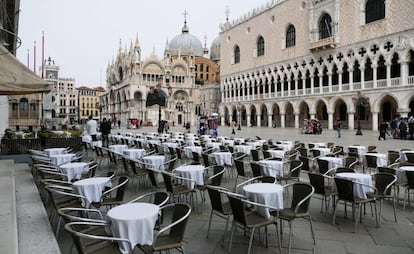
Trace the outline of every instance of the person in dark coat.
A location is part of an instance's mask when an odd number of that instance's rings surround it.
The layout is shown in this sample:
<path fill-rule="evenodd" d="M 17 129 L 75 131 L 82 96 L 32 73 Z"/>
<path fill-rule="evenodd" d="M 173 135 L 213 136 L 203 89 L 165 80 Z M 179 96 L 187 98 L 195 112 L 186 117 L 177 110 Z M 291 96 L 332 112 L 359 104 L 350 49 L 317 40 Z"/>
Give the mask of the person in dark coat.
<path fill-rule="evenodd" d="M 386 135 L 390 135 L 387 130 L 388 128 L 388 123 L 385 121 L 383 121 L 380 126 L 380 134 L 378 138 L 378 140 L 382 140 L 380 139 L 386 140 Z"/>
<path fill-rule="evenodd" d="M 110 135 L 111 127 L 111 123 L 105 118 L 103 118 L 103 120 L 100 125 L 100 130 L 102 137 L 103 146 L 108 146 L 109 141 L 108 138 L 109 133 Z"/>

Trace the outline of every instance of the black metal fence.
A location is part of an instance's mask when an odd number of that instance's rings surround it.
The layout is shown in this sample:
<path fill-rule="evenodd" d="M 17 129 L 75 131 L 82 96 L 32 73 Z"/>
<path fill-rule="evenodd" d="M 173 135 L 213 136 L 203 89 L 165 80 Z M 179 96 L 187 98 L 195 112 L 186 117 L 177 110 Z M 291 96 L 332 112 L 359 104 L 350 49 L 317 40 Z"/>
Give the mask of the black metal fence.
<path fill-rule="evenodd" d="M 1 139 L 1 155 L 20 154 L 27 154 L 29 149 L 34 149 L 39 150 L 48 148 L 69 147 L 76 151 L 82 151 L 82 142 L 80 137 L 76 138 L 48 138 L 42 139 L 38 138 L 34 139 Z"/>

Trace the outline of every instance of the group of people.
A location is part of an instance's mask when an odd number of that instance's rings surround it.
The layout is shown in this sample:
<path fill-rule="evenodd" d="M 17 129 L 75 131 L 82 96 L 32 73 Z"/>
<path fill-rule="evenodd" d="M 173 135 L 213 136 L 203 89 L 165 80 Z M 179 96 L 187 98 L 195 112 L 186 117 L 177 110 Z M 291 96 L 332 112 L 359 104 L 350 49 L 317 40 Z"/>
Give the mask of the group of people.
<path fill-rule="evenodd" d="M 320 121 L 317 119 L 304 119 L 304 124 L 302 132 L 304 134 L 322 134 L 322 127 Z"/>
<path fill-rule="evenodd" d="M 401 139 L 406 140 L 404 139 L 409 139 L 413 140 L 414 138 L 414 117 L 410 116 L 409 118 L 399 118 L 397 117 L 392 120 L 390 125 L 391 129 L 391 135 L 396 139 Z"/>
<path fill-rule="evenodd" d="M 107 146 L 108 144 L 108 135 L 110 134 L 111 130 L 111 121 L 109 121 L 105 118 L 103 118 L 103 119 L 99 126 L 99 130 L 101 133 L 103 146 Z M 87 134 L 91 136 L 92 140 L 93 141 L 97 141 L 98 125 L 97 121 L 93 119 L 94 118 L 90 115 L 86 124 L 86 130 Z"/>

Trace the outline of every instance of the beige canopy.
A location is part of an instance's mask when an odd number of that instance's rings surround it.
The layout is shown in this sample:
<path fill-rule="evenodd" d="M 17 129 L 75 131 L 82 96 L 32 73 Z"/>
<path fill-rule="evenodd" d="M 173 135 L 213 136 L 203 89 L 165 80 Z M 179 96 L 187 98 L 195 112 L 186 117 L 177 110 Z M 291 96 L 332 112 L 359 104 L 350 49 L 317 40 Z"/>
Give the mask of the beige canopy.
<path fill-rule="evenodd" d="M 42 79 L 33 72 L 23 64 L 13 55 L 4 47 L 0 44 L 0 95 L 15 95 L 48 92 L 51 90 L 51 83 L 47 81 Z"/>

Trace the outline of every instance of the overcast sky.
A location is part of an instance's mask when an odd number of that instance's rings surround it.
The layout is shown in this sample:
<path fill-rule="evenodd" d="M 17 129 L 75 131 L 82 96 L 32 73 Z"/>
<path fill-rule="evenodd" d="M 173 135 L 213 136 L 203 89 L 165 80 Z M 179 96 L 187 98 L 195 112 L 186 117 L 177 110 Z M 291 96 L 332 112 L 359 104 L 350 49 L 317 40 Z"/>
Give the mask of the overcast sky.
<path fill-rule="evenodd" d="M 225 11 L 227 5 L 230 11 L 229 19 L 233 20 L 266 3 L 271 0 L 215 0 L 205 1 L 183 0 L 60 0 L 20 0 L 20 7 L 19 36 L 23 42 L 17 52 L 17 56 L 25 65 L 27 61 L 27 49 L 30 53 L 29 67 L 33 70 L 34 60 L 34 41 L 37 42 L 36 58 L 37 72 L 41 62 L 41 46 L 42 30 L 45 35 L 45 58 L 51 57 L 60 68 L 60 77 L 76 78 L 76 86 L 84 86 L 94 87 L 100 85 L 105 85 L 105 75 L 108 62 L 117 54 L 120 38 L 124 48 L 126 44 L 129 50 L 130 41 L 135 42 L 137 33 L 141 44 L 142 60 L 151 55 L 154 48 L 158 56 L 162 57 L 166 41 L 181 33 L 184 20 L 184 9 L 188 12 L 188 25 L 190 33 L 198 37 L 204 46 L 204 37 L 207 36 L 207 45 L 209 49 L 212 42 L 219 33 L 219 25 L 225 22 L 226 16 Z"/>

